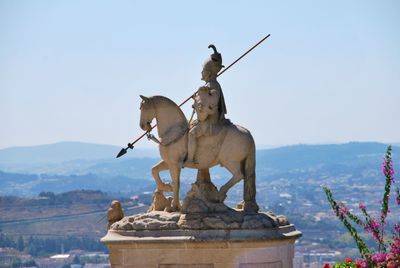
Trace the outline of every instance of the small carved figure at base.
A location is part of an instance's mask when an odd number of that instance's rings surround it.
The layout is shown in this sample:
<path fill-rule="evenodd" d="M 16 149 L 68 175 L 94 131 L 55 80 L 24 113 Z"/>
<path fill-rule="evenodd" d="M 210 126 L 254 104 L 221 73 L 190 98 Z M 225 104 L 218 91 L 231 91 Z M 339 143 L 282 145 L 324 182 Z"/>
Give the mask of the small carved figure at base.
<path fill-rule="evenodd" d="M 116 222 L 119 221 L 124 218 L 124 213 L 122 209 L 121 203 L 117 200 L 113 200 L 111 203 L 111 207 L 109 208 L 107 212 L 108 224 L 108 229 L 110 229 L 111 225 Z"/>
<path fill-rule="evenodd" d="M 153 195 L 153 198 L 152 203 L 148 210 L 148 212 L 155 211 L 165 211 L 170 212 L 173 210 L 172 207 L 172 202 L 173 198 L 169 196 L 170 197 L 165 197 L 163 191 L 157 190 L 156 190 Z"/>

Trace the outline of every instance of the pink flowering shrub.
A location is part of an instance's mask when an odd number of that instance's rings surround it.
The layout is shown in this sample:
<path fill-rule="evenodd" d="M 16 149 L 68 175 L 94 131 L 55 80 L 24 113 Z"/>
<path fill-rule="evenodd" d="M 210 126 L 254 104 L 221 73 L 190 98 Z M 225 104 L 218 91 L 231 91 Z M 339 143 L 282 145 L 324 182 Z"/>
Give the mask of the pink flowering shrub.
<path fill-rule="evenodd" d="M 395 182 L 395 174 L 392 163 L 391 150 L 391 146 L 388 146 L 382 165 L 382 173 L 385 177 L 385 185 L 384 192 L 381 202 L 381 209 L 379 218 L 372 217 L 367 211 L 366 205 L 360 202 L 359 207 L 364 218 L 362 219 L 356 215 L 350 212 L 344 203 L 337 203 L 334 198 L 332 193 L 328 187 L 323 187 L 328 200 L 331 205 L 334 212 L 347 229 L 352 237 L 355 241 L 360 253 L 361 257 L 353 262 L 351 259 L 347 258 L 342 262 L 337 263 L 332 267 L 336 268 L 347 267 L 354 267 L 369 268 L 375 267 L 400 268 L 400 221 L 396 223 L 392 232 L 391 236 L 385 236 L 386 219 L 389 212 L 389 198 L 392 186 Z M 364 241 L 358 234 L 357 230 L 352 224 L 352 222 L 362 227 L 366 232 L 370 234 L 377 244 L 378 248 L 377 252 L 369 248 Z M 398 186 L 395 193 L 395 203 L 400 206 L 400 191 Z"/>

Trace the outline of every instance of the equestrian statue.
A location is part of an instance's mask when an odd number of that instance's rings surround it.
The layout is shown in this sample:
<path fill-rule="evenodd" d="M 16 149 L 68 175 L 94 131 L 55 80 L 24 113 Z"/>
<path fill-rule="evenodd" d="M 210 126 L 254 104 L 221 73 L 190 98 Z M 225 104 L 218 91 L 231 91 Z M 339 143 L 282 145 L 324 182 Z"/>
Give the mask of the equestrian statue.
<path fill-rule="evenodd" d="M 156 182 L 158 192 L 173 192 L 171 211 L 179 211 L 181 207 L 179 199 L 180 181 L 180 174 L 183 167 L 198 169 L 197 181 L 211 182 L 209 168 L 218 165 L 227 169 L 232 175 L 229 181 L 218 190 L 213 202 L 223 203 L 230 188 L 243 179 L 244 185 L 242 207 L 245 212 L 257 212 L 259 208 L 256 202 L 255 169 L 255 144 L 251 133 L 246 129 L 238 125 L 233 124 L 229 119 L 225 118 L 227 111 L 222 89 L 217 79 L 218 74 L 224 66 L 222 64 L 222 57 L 214 45 L 210 45 L 214 53 L 204 62 L 200 78 L 205 81 L 205 85 L 200 87 L 191 97 L 194 101 L 193 108 L 198 119 L 188 121 L 184 114 L 177 104 L 165 96 L 155 96 L 147 97 L 140 95 L 142 100 L 140 106 L 141 113 L 140 118 L 140 127 L 147 132 L 148 137 L 159 144 L 159 149 L 162 160 L 152 167 L 152 175 Z M 164 170 L 169 170 L 172 184 L 163 183 L 159 173 Z M 158 139 L 149 133 L 154 127 L 151 122 L 156 119 Z"/>

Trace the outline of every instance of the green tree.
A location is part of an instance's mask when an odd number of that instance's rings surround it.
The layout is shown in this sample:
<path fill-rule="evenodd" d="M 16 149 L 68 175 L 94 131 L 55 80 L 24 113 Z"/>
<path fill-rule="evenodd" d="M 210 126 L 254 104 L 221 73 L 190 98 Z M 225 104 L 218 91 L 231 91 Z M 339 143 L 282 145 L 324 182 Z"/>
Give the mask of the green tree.
<path fill-rule="evenodd" d="M 75 255 L 74 259 L 73 260 L 73 264 L 80 264 L 81 262 L 80 261 L 80 257 L 79 259 L 78 255 Z"/>
<path fill-rule="evenodd" d="M 22 266 L 22 262 L 20 258 L 17 258 L 13 259 L 13 260 L 11 264 L 11 267 L 13 268 L 17 268 Z"/>
<path fill-rule="evenodd" d="M 22 236 L 20 235 L 18 239 L 17 245 L 17 249 L 20 251 L 24 251 L 25 246 L 24 241 Z"/>

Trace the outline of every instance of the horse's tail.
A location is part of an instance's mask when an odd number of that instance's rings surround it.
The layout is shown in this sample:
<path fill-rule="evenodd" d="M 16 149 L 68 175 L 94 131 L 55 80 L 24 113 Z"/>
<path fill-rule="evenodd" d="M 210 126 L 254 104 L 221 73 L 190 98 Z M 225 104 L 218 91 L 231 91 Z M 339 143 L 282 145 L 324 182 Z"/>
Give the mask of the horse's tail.
<path fill-rule="evenodd" d="M 247 156 L 245 160 L 244 167 L 244 210 L 250 212 L 258 212 L 259 208 L 256 202 L 256 187 L 255 183 L 256 175 L 255 171 L 256 163 L 256 153 L 254 141 L 255 140 L 251 139 L 251 147 Z"/>

